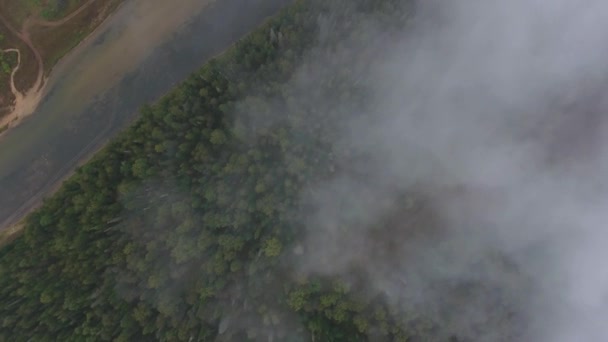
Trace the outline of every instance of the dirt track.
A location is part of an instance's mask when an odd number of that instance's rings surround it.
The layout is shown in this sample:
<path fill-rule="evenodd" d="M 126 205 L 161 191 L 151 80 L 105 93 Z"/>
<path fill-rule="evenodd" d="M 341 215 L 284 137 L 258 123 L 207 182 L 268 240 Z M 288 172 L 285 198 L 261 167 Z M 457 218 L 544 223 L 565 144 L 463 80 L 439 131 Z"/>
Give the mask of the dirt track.
<path fill-rule="evenodd" d="M 18 71 L 21 65 L 21 54 L 19 50 L 14 48 L 9 48 L 11 49 L 7 49 L 3 50 L 4 53 L 11 52 L 15 52 L 17 55 L 17 66 L 15 66 L 11 73 L 10 78 L 10 85 L 11 91 L 15 97 L 16 98 L 21 97 L 22 93 L 16 88 L 14 80 L 16 72 Z"/>
<path fill-rule="evenodd" d="M 33 43 L 30 36 L 31 29 L 36 26 L 49 27 L 57 27 L 64 24 L 79 14 L 96 0 L 90 0 L 62 19 L 55 21 L 48 21 L 30 17 L 25 21 L 20 31 L 14 28 L 1 12 L 0 15 L 0 22 L 9 29 L 9 31 L 25 44 L 27 45 L 34 55 L 37 62 L 38 71 L 35 83 L 28 89 L 22 92 L 17 89 L 15 85 L 15 75 L 21 65 L 20 61 L 11 74 L 11 91 L 15 99 L 10 113 L 0 119 L 0 127 L 6 127 L 10 129 L 18 124 L 20 120 L 34 112 L 42 97 L 41 92 L 45 84 L 44 75 L 44 63 L 40 52 Z M 5 52 L 17 52 L 21 61 L 21 52 L 17 49 L 6 49 Z M 0 135 L 4 134 L 7 130 Z"/>

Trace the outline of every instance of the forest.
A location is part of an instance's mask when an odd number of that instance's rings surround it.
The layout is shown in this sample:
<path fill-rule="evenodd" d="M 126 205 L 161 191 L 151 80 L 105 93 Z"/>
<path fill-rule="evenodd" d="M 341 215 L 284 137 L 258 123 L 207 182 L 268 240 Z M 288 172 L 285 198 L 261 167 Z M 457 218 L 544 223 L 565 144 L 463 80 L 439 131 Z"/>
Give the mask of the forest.
<path fill-rule="evenodd" d="M 469 335 L 452 330 L 447 322 L 455 313 L 432 313 L 389 300 L 387 294 L 372 287 L 365 274 L 358 273 L 356 264 L 346 272 L 331 275 L 304 271 L 293 265 L 315 253 L 315 247 L 304 243 L 307 233 L 314 233 L 307 219 L 315 209 L 303 193 L 366 158 L 342 151 L 333 136 L 348 114 L 365 112 L 368 102 L 366 84 L 358 78 L 373 60 L 375 45 L 369 43 L 369 56 L 355 55 L 351 63 L 338 63 L 315 73 L 314 63 L 327 63 L 335 51 L 369 38 L 358 24 L 373 18 L 383 23 L 383 31 L 389 38 L 392 30 L 402 30 L 415 7 L 407 0 L 297 0 L 228 50 L 208 63 L 156 103 L 142 107 L 140 118 L 64 182 L 60 190 L 27 218 L 24 234 L 0 250 L 0 341 L 472 341 L 486 323 L 472 328 Z M 464 307 L 467 296 L 491 290 L 474 283 L 453 285 Z M 377 228 L 381 248 L 391 241 L 390 217 Z M 505 308 L 504 316 L 487 318 L 509 325 L 514 316 Z M 515 338 L 505 333 L 505 342 Z"/>

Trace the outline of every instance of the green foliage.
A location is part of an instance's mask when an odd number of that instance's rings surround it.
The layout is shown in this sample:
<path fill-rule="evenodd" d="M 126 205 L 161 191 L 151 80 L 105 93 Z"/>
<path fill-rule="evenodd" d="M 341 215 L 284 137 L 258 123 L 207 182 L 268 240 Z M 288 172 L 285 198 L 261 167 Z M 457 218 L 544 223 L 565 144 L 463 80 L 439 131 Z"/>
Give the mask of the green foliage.
<path fill-rule="evenodd" d="M 15 61 L 11 58 L 9 53 L 7 53 L 0 51 L 0 71 L 5 74 L 9 76 L 13 69 L 13 68 L 12 64 L 16 64 L 16 61 Z M 0 36 L 0 41 L 1 43 L 3 37 Z"/>
<path fill-rule="evenodd" d="M 302 279 L 283 263 L 303 233 L 302 189 L 331 174 L 331 136 L 350 108 L 334 108 L 337 100 L 349 97 L 352 108 L 363 108 L 366 100 L 355 84 L 349 65 L 334 68 L 331 74 L 320 75 L 313 85 L 328 107 L 318 108 L 300 100 L 296 92 L 287 85 L 299 64 L 348 36 L 360 34 L 349 31 L 353 20 L 373 12 L 389 20 L 397 8 L 394 0 L 298 0 L 222 56 L 208 63 L 155 105 L 142 107 L 140 119 L 71 177 L 54 196 L 28 218 L 24 235 L 0 250 L 0 341 L 222 341 L 269 340 L 271 335 L 285 341 L 395 341 L 416 337 L 424 341 L 435 325 L 404 324 L 398 315 L 391 314 L 382 298 L 370 298 L 334 279 Z M 316 40 L 319 17 L 335 17 L 334 29 L 322 45 Z M 344 3 L 353 8 L 346 19 L 331 6 Z"/>
<path fill-rule="evenodd" d="M 275 257 L 280 255 L 282 249 L 282 245 L 279 239 L 278 239 L 274 237 L 265 241 L 263 249 L 266 256 L 271 257 Z"/>
<path fill-rule="evenodd" d="M 77 8 L 86 2 L 84 0 L 47 0 L 43 3 L 38 2 L 37 6 L 41 7 L 40 13 L 43 18 L 47 20 L 56 20 L 61 18 L 68 14 L 68 10 Z"/>

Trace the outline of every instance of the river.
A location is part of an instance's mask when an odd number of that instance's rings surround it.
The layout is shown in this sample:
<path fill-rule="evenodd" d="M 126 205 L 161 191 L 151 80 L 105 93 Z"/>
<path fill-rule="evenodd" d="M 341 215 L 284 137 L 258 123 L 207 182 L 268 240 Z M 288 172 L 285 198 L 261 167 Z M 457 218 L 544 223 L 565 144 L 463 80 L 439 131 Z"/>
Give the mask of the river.
<path fill-rule="evenodd" d="M 205 61 L 227 48 L 292 0 L 128 0 L 100 28 L 55 67 L 48 82 L 45 95 L 36 112 L 0 139 L 0 230 L 17 222 L 56 188 L 58 183 L 72 172 L 79 163 L 83 161 L 137 117 L 138 108 L 157 99 L 203 65 Z"/>

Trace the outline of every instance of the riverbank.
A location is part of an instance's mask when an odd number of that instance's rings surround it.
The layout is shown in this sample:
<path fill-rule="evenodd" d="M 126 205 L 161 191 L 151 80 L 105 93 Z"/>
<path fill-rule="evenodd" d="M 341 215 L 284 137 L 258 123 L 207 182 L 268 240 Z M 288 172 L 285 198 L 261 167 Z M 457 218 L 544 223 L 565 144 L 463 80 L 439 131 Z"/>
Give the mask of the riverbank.
<path fill-rule="evenodd" d="M 0 227 L 11 227 L 39 204 L 71 174 L 78 164 L 104 146 L 106 141 L 137 117 L 137 109 L 142 105 L 156 100 L 211 58 L 229 47 L 289 1 L 285 0 L 261 0 L 253 4 L 240 0 L 226 0 L 203 4 L 197 0 L 185 0 L 182 8 L 172 9 L 161 0 L 134 0 L 127 2 L 76 53 L 71 54 L 57 66 L 48 83 L 46 95 L 34 115 L 6 135 L 0 145 L 0 205 Z M 150 35 L 154 21 L 162 17 L 173 17 L 171 25 L 167 24 L 155 34 Z M 127 24 L 133 17 L 150 23 L 136 27 Z M 142 32 L 147 32 L 148 42 L 136 39 Z"/>
<path fill-rule="evenodd" d="M 17 51 L 20 57 L 20 63 L 14 67 L 8 80 L 4 79 L 4 83 L 10 82 L 9 86 L 0 86 L 0 135 L 4 134 L 34 112 L 43 97 L 48 75 L 60 59 L 77 46 L 91 34 L 122 4 L 124 0 L 89 0 L 75 7 L 73 2 L 67 7 L 50 13 L 47 7 L 51 6 L 51 2 L 35 5 L 25 2 L 18 2 L 0 1 L 0 36 L 5 37 L 0 44 L 3 49 Z"/>

